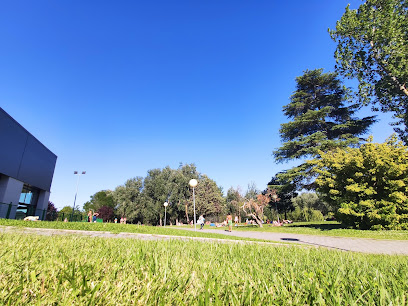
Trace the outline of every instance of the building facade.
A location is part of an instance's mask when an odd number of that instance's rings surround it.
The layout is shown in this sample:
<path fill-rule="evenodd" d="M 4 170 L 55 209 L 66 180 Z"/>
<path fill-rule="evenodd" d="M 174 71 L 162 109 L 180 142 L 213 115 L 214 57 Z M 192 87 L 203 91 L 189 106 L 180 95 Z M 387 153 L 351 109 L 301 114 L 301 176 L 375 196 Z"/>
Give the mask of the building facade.
<path fill-rule="evenodd" d="M 27 216 L 39 216 L 41 220 L 45 220 L 45 213 L 47 209 L 50 192 L 57 156 L 48 149 L 0 107 L 0 218 L 21 219 Z"/>

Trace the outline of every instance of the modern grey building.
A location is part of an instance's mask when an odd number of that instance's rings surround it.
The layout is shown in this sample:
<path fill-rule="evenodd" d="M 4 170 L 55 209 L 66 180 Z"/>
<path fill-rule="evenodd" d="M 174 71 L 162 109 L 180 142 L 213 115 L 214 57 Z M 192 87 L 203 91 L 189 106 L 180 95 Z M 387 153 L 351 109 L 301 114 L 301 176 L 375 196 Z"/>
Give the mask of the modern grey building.
<path fill-rule="evenodd" d="M 42 221 L 45 217 L 45 213 L 48 205 L 52 180 L 56 163 L 57 156 L 53 153 L 10 116 L 0 106 L 0 218 L 21 219 L 27 216 L 39 216 Z"/>

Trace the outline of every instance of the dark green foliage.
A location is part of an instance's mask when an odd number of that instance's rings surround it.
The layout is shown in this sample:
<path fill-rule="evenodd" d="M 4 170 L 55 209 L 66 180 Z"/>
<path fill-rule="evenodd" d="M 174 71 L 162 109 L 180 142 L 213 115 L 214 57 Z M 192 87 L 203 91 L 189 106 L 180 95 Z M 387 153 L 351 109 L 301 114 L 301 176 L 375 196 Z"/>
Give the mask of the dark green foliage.
<path fill-rule="evenodd" d="M 279 175 L 283 173 L 277 173 L 279 174 L 273 177 L 269 183 L 267 184 L 269 189 L 275 190 L 279 200 L 275 202 L 271 202 L 270 205 L 274 210 L 277 206 L 278 213 L 283 212 L 286 220 L 287 218 L 288 220 L 287 213 L 293 210 L 294 208 L 292 201 L 292 198 L 297 196 L 296 189 L 296 185 L 285 179 Z"/>
<path fill-rule="evenodd" d="M 139 177 L 128 181 L 122 186 L 117 187 L 113 193 L 115 201 L 118 206 L 118 213 L 122 216 L 126 217 L 129 222 L 157 225 L 161 223 L 164 217 L 164 205 L 165 201 L 169 204 L 166 209 L 167 213 L 167 222 L 174 224 L 178 222 L 187 222 L 193 219 L 193 203 L 192 190 L 189 185 L 189 181 L 193 178 L 198 179 L 199 183 L 195 189 L 196 195 L 196 211 L 197 217 L 202 214 L 208 217 L 214 217 L 220 215 L 224 209 L 225 204 L 221 190 L 216 183 L 205 175 L 200 174 L 196 169 L 195 165 L 182 165 L 177 169 L 171 169 L 169 166 L 162 169 L 155 169 L 149 170 L 147 176 L 144 178 Z"/>
<path fill-rule="evenodd" d="M 228 188 L 227 194 L 225 200 L 226 204 L 225 209 L 225 214 L 228 215 L 228 214 L 235 215 L 241 217 L 242 213 L 242 210 L 240 209 L 244 203 L 245 199 L 244 198 L 241 194 L 240 188 L 234 189 L 232 186 L 229 190 Z"/>
<path fill-rule="evenodd" d="M 113 195 L 115 201 L 118 206 L 117 212 L 120 217 L 126 217 L 130 221 L 139 220 L 143 220 L 144 211 L 146 206 L 142 196 L 143 178 L 138 177 L 131 179 L 127 180 L 124 185 L 119 186 L 114 190 Z"/>
<path fill-rule="evenodd" d="M 404 0 L 368 0 L 356 10 L 350 10 L 348 5 L 345 12 L 336 25 L 336 29 L 329 31 L 332 38 L 337 44 L 335 55 L 337 63 L 336 70 L 343 75 L 349 78 L 356 78 L 359 82 L 357 95 L 364 104 L 372 103 L 380 106 L 381 110 L 387 112 L 392 112 L 397 120 L 395 130 L 403 141 L 408 145 L 408 8 L 408 2 Z"/>
<path fill-rule="evenodd" d="M 55 221 L 58 217 L 58 212 L 54 204 L 50 201 L 49 200 L 46 215 L 46 221 Z"/>
<path fill-rule="evenodd" d="M 283 108 L 284 114 L 293 121 L 281 124 L 280 135 L 284 144 L 274 152 L 275 159 L 279 162 L 308 158 L 318 158 L 320 151 L 326 152 L 339 147 L 356 146 L 364 139 L 358 138 L 367 132 L 371 124 L 375 122 L 373 115 L 359 120 L 354 115 L 358 108 L 357 104 L 349 103 L 348 90 L 343 86 L 335 73 L 323 73 L 323 69 L 308 70 L 301 76 L 296 78 L 297 84 L 296 90 L 291 97 L 291 102 Z M 298 189 L 306 186 L 307 180 L 311 178 L 310 167 L 305 163 L 282 174 L 282 179 L 296 184 Z"/>
<path fill-rule="evenodd" d="M 108 190 L 102 190 L 92 195 L 90 201 L 86 202 L 83 207 L 83 211 L 88 212 L 89 210 L 96 211 L 98 210 L 102 207 L 108 207 L 115 208 L 115 203 L 113 197 L 112 191 Z"/>
<path fill-rule="evenodd" d="M 320 199 L 316 193 L 303 193 L 292 199 L 294 210 L 290 214 L 289 218 L 294 221 L 323 221 L 325 216 L 329 212 L 330 208 L 327 203 Z"/>

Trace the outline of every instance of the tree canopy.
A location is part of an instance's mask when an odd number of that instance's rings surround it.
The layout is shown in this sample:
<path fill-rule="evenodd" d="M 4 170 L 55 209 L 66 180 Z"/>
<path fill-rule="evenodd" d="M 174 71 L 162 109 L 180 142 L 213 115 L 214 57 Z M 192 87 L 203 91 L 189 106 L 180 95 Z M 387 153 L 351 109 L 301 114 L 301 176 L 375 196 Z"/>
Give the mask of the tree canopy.
<path fill-rule="evenodd" d="M 331 37 L 337 44 L 335 55 L 337 63 L 336 70 L 343 75 L 350 78 L 356 78 L 359 82 L 357 93 L 361 101 L 365 103 L 372 103 L 380 106 L 383 111 L 391 111 L 397 119 L 395 130 L 404 142 L 408 145 L 408 0 L 368 0 L 356 10 L 351 10 L 348 5 L 344 14 L 337 23 L 335 30 L 329 30 Z"/>
<path fill-rule="evenodd" d="M 316 180 L 317 189 L 324 197 L 326 201 L 332 203 L 337 209 L 337 218 L 345 224 L 363 229 L 408 229 L 408 147 L 397 141 L 397 137 L 395 135 L 382 144 L 368 142 L 359 148 L 338 148 L 331 152 L 321 152 L 321 159 L 309 162 L 314 166 L 318 176 Z"/>
<path fill-rule="evenodd" d="M 343 85 L 335 73 L 323 73 L 323 69 L 306 70 L 303 75 L 296 78 L 297 85 L 294 94 L 290 97 L 291 102 L 283 107 L 284 114 L 292 121 L 281 124 L 280 136 L 284 144 L 274 152 L 275 159 L 279 162 L 298 159 L 311 158 L 318 158 L 320 153 L 329 151 L 335 148 L 358 145 L 363 139 L 359 137 L 363 135 L 368 131 L 371 124 L 375 122 L 374 115 L 360 119 L 354 116 L 358 108 L 357 104 L 350 101 L 348 91 Z M 300 189 L 305 177 L 311 177 L 307 175 L 308 165 L 304 163 L 299 166 L 280 174 L 283 180 L 297 184 Z"/>
<path fill-rule="evenodd" d="M 84 211 L 86 211 L 93 210 L 94 212 L 105 206 L 108 207 L 115 208 L 115 205 L 112 191 L 108 190 L 102 190 L 92 195 L 90 201 L 86 202 L 83 207 Z"/>
<path fill-rule="evenodd" d="M 193 197 L 192 190 L 188 184 L 190 179 L 196 178 L 199 182 L 195 189 L 196 195 L 196 215 L 202 214 L 206 216 L 217 216 L 225 211 L 225 202 L 221 190 L 214 181 L 205 175 L 199 173 L 193 164 L 182 165 L 182 163 L 178 169 L 171 169 L 169 166 L 162 169 L 153 169 L 149 170 L 145 178 L 139 177 L 129 180 L 123 185 L 119 186 L 114 190 L 113 195 L 114 200 L 117 206 L 117 211 L 120 216 L 126 217 L 129 222 L 139 222 L 147 224 L 161 224 L 164 214 L 164 209 L 163 205 L 166 201 L 169 204 L 167 208 L 167 219 L 173 224 L 183 221 L 189 222 L 193 217 Z"/>

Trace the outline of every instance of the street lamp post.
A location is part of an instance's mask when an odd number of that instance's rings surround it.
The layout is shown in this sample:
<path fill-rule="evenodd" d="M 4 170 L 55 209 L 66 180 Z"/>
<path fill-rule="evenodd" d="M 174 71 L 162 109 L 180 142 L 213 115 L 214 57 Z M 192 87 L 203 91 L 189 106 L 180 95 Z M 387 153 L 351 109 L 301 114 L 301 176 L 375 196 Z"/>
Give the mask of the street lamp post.
<path fill-rule="evenodd" d="M 277 206 L 277 202 L 278 196 L 275 194 L 273 194 L 272 197 L 274 200 L 276 208 L 278 220 L 278 223 L 280 223 L 279 215 Z"/>
<path fill-rule="evenodd" d="M 86 174 L 86 171 L 82 171 L 80 174 L 78 171 L 74 171 L 74 175 L 78 175 L 77 183 L 76 187 L 76 191 L 74 200 L 73 209 L 71 217 L 71 221 L 73 221 L 73 217 L 74 213 L 76 200 L 77 196 L 79 183 L 80 177 L 82 175 Z"/>
<path fill-rule="evenodd" d="M 196 218 L 195 201 L 195 187 L 197 186 L 198 182 L 196 179 L 192 179 L 189 181 L 189 185 L 193 188 L 193 201 L 194 217 L 194 222 L 195 232 L 196 230 Z"/>
<path fill-rule="evenodd" d="M 167 201 L 163 204 L 165 208 L 164 226 L 165 228 L 166 225 L 166 209 L 168 205 L 168 202 Z"/>

